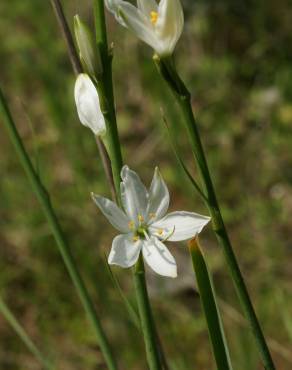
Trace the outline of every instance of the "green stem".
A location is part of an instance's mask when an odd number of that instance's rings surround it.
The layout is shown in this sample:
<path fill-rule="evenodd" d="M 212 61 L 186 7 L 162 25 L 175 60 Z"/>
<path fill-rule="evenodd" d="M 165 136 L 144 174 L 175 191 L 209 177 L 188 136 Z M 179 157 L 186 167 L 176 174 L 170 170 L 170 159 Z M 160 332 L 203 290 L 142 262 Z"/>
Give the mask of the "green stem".
<path fill-rule="evenodd" d="M 103 69 L 103 74 L 101 80 L 98 84 L 98 88 L 101 100 L 101 104 L 107 127 L 108 133 L 105 141 L 107 145 L 112 165 L 113 175 L 118 201 L 121 206 L 120 189 L 120 174 L 123 164 L 121 149 L 117 126 L 113 85 L 112 70 L 112 56 L 111 52 L 108 48 L 107 35 L 103 0 L 94 0 L 95 27 L 96 31 L 96 42 L 101 54 Z M 140 254 L 139 260 L 135 267 L 134 280 L 137 300 L 139 309 L 139 313 L 144 339 L 148 363 L 151 370 L 161 369 L 159 357 L 159 347 L 161 353 L 162 351 L 157 340 L 156 329 L 152 314 L 146 284 L 143 258 Z"/>
<path fill-rule="evenodd" d="M 80 274 L 68 244 L 51 203 L 49 196 L 40 179 L 35 171 L 17 130 L 10 112 L 4 97 L 0 88 L 0 111 L 3 117 L 3 121 L 23 167 L 31 183 L 33 189 L 38 199 L 49 224 L 69 274 L 79 295 L 81 301 L 95 331 L 98 342 L 107 364 L 110 370 L 116 370 L 117 366 L 112 353 L 107 339 L 102 327 L 91 299 Z"/>
<path fill-rule="evenodd" d="M 211 215 L 213 224 L 213 229 L 217 237 L 220 246 L 222 247 L 229 270 L 239 298 L 242 308 L 251 328 L 256 340 L 257 345 L 261 354 L 264 365 L 267 370 L 276 370 L 261 328 L 254 309 L 236 258 L 223 220 L 208 166 L 200 136 L 193 112 L 191 102 L 191 95 L 178 74 L 174 65 L 173 60 L 169 59 L 161 60 L 155 56 L 154 59 L 160 72 L 173 93 L 177 103 L 179 106 L 187 129 L 193 153 L 195 157 L 207 197 L 206 205 Z"/>
<path fill-rule="evenodd" d="M 94 0 L 94 10 L 95 20 L 96 38 L 97 46 L 100 52 L 101 56 L 103 71 L 102 77 L 97 86 L 101 100 L 101 104 L 108 132 L 106 136 L 106 141 L 111 160 L 114 181 L 118 198 L 120 198 L 120 174 L 123 163 L 121 148 L 118 132 L 116 116 L 112 74 L 112 56 L 108 49 L 106 25 L 105 21 L 104 2 L 103 0 Z"/>
<path fill-rule="evenodd" d="M 209 272 L 205 259 L 197 238 L 190 241 L 188 245 L 199 290 L 201 303 L 205 316 L 208 328 L 209 335 L 212 345 L 214 355 L 218 370 L 232 370 L 232 367 L 221 318 L 217 305 L 215 292 L 211 276 Z"/>
<path fill-rule="evenodd" d="M 157 339 L 156 332 L 153 319 L 150 305 L 148 295 L 145 278 L 145 272 L 143 258 L 141 254 L 137 263 L 134 270 L 134 280 L 136 291 L 137 300 L 139 313 L 141 321 L 141 326 L 144 337 L 145 344 L 148 364 L 151 370 L 158 370 L 162 369 L 160 362 L 160 356 L 158 348 L 156 344 Z"/>
<path fill-rule="evenodd" d="M 4 317 L 9 323 L 23 342 L 28 349 L 36 358 L 42 365 L 46 370 L 53 370 L 54 368 L 53 364 L 47 359 L 45 357 L 39 350 L 32 341 L 28 335 L 20 324 L 15 317 L 1 297 L 0 298 L 0 311 Z"/>

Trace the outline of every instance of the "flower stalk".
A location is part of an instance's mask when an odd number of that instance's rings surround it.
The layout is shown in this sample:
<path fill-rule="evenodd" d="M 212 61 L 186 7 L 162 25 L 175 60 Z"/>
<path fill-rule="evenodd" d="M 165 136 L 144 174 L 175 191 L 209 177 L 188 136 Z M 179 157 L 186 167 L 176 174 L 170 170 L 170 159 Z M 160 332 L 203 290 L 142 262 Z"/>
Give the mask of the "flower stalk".
<path fill-rule="evenodd" d="M 123 165 L 123 161 L 120 142 L 118 132 L 116 116 L 112 72 L 112 55 L 108 47 L 106 26 L 105 19 L 104 4 L 103 0 L 94 0 L 94 10 L 97 47 L 100 53 L 103 72 L 99 79 L 97 87 L 101 101 L 101 106 L 108 132 L 104 141 L 110 156 L 114 182 L 118 201 L 120 204 L 120 172 Z"/>
<path fill-rule="evenodd" d="M 108 131 L 105 143 L 107 147 L 111 161 L 113 175 L 116 192 L 119 206 L 121 205 L 120 182 L 121 180 L 120 175 L 123 165 L 122 155 L 117 126 L 112 74 L 112 55 L 108 47 L 106 25 L 105 21 L 104 0 L 94 0 L 94 10 L 97 48 L 99 48 L 101 57 L 103 73 L 100 79 L 98 88 L 101 101 L 101 105 Z M 133 275 L 140 320 L 145 344 L 147 359 L 150 370 L 158 370 L 162 369 L 159 358 L 159 345 L 158 345 L 155 325 L 152 314 L 146 285 L 144 265 L 142 257 L 140 257 L 134 270 Z"/>
<path fill-rule="evenodd" d="M 30 182 L 49 224 L 66 267 L 81 301 L 94 330 L 97 338 L 98 343 L 104 356 L 107 365 L 110 370 L 117 370 L 117 366 L 106 335 L 102 327 L 98 316 L 88 291 L 81 276 L 76 263 L 71 252 L 70 248 L 54 210 L 48 193 L 35 170 L 31 161 L 27 153 L 16 127 L 1 89 L 0 90 L 0 112 L 3 118 L 3 122 L 6 128 L 24 169 L 30 181 Z"/>
<path fill-rule="evenodd" d="M 207 198 L 206 205 L 212 218 L 213 229 L 216 235 L 219 245 L 222 247 L 227 264 L 238 296 L 243 310 L 252 330 L 266 370 L 276 370 L 259 322 L 257 317 L 241 272 L 228 235 L 220 209 L 215 190 L 211 177 L 196 121 L 193 113 L 191 101 L 191 94 L 181 79 L 176 69 L 172 58 L 161 59 L 156 54 L 153 59 L 160 73 L 170 88 L 179 107 L 187 130 L 192 149 L 201 177 L 205 193 Z"/>
<path fill-rule="evenodd" d="M 161 370 L 160 358 L 159 349 L 157 341 L 156 330 L 152 314 L 150 303 L 148 297 L 147 287 L 145 279 L 145 271 L 143 259 L 142 255 L 140 254 L 138 261 L 135 266 L 134 271 L 134 281 L 141 324 L 141 327 L 144 337 L 147 359 L 149 366 L 150 370 Z"/>

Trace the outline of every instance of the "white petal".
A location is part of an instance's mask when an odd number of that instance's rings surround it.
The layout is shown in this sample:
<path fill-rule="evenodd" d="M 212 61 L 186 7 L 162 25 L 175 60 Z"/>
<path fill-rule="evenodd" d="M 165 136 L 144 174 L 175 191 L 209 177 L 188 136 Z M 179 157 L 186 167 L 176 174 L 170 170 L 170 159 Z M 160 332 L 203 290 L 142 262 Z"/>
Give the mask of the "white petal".
<path fill-rule="evenodd" d="M 122 17 L 120 16 L 119 11 L 119 5 L 125 1 L 119 0 L 105 0 L 105 4 L 108 10 L 114 15 L 116 19 L 122 26 L 127 27 Z"/>
<path fill-rule="evenodd" d="M 181 211 L 182 212 L 173 212 L 168 214 L 164 218 L 153 223 L 149 228 L 150 233 L 162 239 L 166 239 L 170 241 L 182 241 L 190 239 L 197 235 L 210 220 L 210 217 L 208 217 L 194 213 Z"/>
<path fill-rule="evenodd" d="M 184 18 L 182 6 L 180 0 L 161 0 L 159 4 L 158 11 L 158 19 L 156 24 L 155 29 L 157 37 L 161 39 L 161 46 L 160 50 L 156 50 L 159 55 L 169 55 L 173 53 L 175 47 L 177 42 L 181 35 L 183 29 L 184 23 Z"/>
<path fill-rule="evenodd" d="M 133 243 L 133 234 L 127 234 L 125 235 L 120 235 L 114 238 L 111 250 L 108 259 L 108 263 L 111 264 L 118 265 L 122 267 L 127 268 L 133 266 L 137 262 L 143 243 L 144 242 L 140 240 Z"/>
<path fill-rule="evenodd" d="M 105 122 L 103 115 L 101 111 L 99 97 L 96 89 L 93 83 L 90 78 L 87 74 L 79 74 L 76 81 L 75 86 L 74 92 L 76 105 L 79 118 L 82 124 L 88 127 L 93 131 L 95 135 L 104 135 L 106 131 L 106 127 Z"/>
<path fill-rule="evenodd" d="M 143 256 L 146 262 L 156 273 L 160 275 L 174 278 L 177 277 L 177 267 L 176 262 L 174 258 L 169 251 L 165 245 L 156 238 L 152 238 L 148 241 L 144 241 L 142 250 Z"/>
<path fill-rule="evenodd" d="M 148 200 L 148 193 L 145 187 L 141 181 L 138 175 L 134 171 L 130 170 L 128 166 L 124 166 L 122 169 L 121 174 L 122 181 L 121 186 L 121 196 L 123 205 L 126 212 L 131 221 L 133 221 L 137 224 L 138 220 L 138 216 L 141 215 L 145 220 Z"/>
<path fill-rule="evenodd" d="M 165 215 L 167 211 L 169 206 L 169 202 L 170 198 L 168 189 L 162 177 L 158 168 L 156 168 L 154 174 L 150 188 L 149 195 L 148 207 L 147 212 L 149 218 L 148 224 L 152 224 L 155 220 L 160 219 Z"/>
<path fill-rule="evenodd" d="M 148 16 L 150 19 L 150 13 L 153 11 L 157 12 L 158 10 L 158 5 L 156 1 L 157 0 L 137 0 L 137 5 L 140 10 L 141 10 L 146 17 Z"/>
<path fill-rule="evenodd" d="M 156 50 L 160 48 L 160 42 L 159 38 L 155 34 L 154 28 L 150 20 L 150 15 L 148 19 L 142 12 L 142 11 L 137 8 L 131 4 L 126 2 L 122 2 L 119 6 L 119 10 L 122 17 L 124 21 L 127 26 L 136 36 Z"/>
<path fill-rule="evenodd" d="M 101 211 L 111 224 L 118 230 L 124 233 L 129 233 L 130 231 L 129 224 L 129 220 L 127 216 L 125 214 L 115 203 L 110 200 L 92 193 L 92 198 Z"/>

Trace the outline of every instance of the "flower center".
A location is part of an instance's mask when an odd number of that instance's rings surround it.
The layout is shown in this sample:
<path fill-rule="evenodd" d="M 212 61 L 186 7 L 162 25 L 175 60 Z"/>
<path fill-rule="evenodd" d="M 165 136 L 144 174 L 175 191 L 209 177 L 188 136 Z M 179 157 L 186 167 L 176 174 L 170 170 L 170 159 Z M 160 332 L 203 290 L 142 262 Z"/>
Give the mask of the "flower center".
<path fill-rule="evenodd" d="M 150 14 L 150 20 L 153 25 L 155 25 L 157 23 L 158 17 L 158 12 L 154 11 L 151 11 Z"/>
<path fill-rule="evenodd" d="M 135 222 L 133 220 L 129 221 L 128 225 L 130 230 L 133 232 L 133 242 L 136 242 L 142 239 L 144 240 L 149 238 L 148 233 L 148 227 L 143 216 L 140 214 L 138 214 L 137 217 L 139 225 L 140 226 L 136 226 Z"/>
<path fill-rule="evenodd" d="M 139 241 L 140 239 L 145 240 L 147 238 L 149 238 L 148 234 L 148 230 L 146 225 L 142 225 L 137 228 L 134 233 L 133 240 L 135 242 Z"/>

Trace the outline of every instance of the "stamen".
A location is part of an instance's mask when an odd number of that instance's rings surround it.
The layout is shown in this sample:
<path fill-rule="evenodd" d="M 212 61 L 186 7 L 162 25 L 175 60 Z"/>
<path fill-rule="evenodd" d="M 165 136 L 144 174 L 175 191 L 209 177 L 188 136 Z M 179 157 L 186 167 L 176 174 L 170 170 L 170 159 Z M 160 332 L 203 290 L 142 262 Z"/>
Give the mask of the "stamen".
<path fill-rule="evenodd" d="M 151 219 L 152 219 L 156 217 L 156 214 L 154 213 L 149 213 L 150 220 Z"/>
<path fill-rule="evenodd" d="M 128 224 L 128 226 L 130 230 L 134 230 L 135 226 L 135 225 L 134 221 L 130 221 Z"/>
<path fill-rule="evenodd" d="M 140 240 L 139 236 L 136 235 L 132 237 L 134 238 L 132 239 L 134 243 L 135 242 L 139 241 L 139 238 Z"/>
<path fill-rule="evenodd" d="M 170 234 L 165 237 L 167 238 L 165 238 L 160 242 L 165 242 L 166 241 L 174 234 L 175 230 L 175 226 L 174 225 L 173 230 L 169 233 Z"/>
<path fill-rule="evenodd" d="M 158 231 L 157 231 L 160 236 L 163 234 L 164 230 L 162 229 L 158 229 Z"/>
<path fill-rule="evenodd" d="M 158 17 L 158 13 L 155 11 L 151 11 L 150 14 L 150 20 L 153 25 L 155 25 L 157 23 Z"/>
<path fill-rule="evenodd" d="M 138 216 L 138 219 L 140 223 L 144 222 L 144 218 L 140 213 Z"/>

